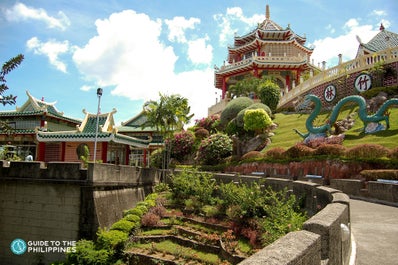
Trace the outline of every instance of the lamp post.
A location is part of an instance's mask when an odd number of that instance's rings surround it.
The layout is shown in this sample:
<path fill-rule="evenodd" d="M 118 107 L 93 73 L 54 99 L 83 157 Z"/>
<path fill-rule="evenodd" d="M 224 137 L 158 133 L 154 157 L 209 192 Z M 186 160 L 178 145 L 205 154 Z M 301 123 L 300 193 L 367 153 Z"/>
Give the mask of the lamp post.
<path fill-rule="evenodd" d="M 98 98 L 98 105 L 96 117 L 96 129 L 95 134 L 94 151 L 94 163 L 96 163 L 96 159 L 97 145 L 98 132 L 99 120 L 100 106 L 100 102 L 103 91 L 103 89 L 102 88 L 98 88 L 96 93 Z"/>

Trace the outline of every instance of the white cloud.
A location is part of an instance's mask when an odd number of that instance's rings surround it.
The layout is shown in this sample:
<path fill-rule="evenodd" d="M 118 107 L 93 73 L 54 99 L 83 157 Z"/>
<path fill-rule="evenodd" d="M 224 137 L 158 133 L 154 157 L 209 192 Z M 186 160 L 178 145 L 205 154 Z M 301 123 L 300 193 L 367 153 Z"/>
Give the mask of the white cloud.
<path fill-rule="evenodd" d="M 388 13 L 384 10 L 373 10 L 372 13 L 372 15 L 381 16 L 386 16 L 387 14 Z"/>
<path fill-rule="evenodd" d="M 22 3 L 17 3 L 10 9 L 5 10 L 6 17 L 9 21 L 34 20 L 42 21 L 47 24 L 47 28 L 56 28 L 64 30 L 70 25 L 70 21 L 66 15 L 61 11 L 58 12 L 58 17 L 49 16 L 45 10 L 41 8 L 35 8 L 27 6 Z"/>
<path fill-rule="evenodd" d="M 265 19 L 264 15 L 255 14 L 250 17 L 246 17 L 243 13 L 242 9 L 239 7 L 235 7 L 231 8 L 227 8 L 226 14 L 217 14 L 212 17 L 218 24 L 221 30 L 219 37 L 220 46 L 224 46 L 228 44 L 228 41 L 232 41 L 234 35 L 238 28 L 242 28 L 242 34 L 245 34 L 259 23 L 260 23 Z"/>
<path fill-rule="evenodd" d="M 173 42 L 174 41 L 176 41 L 182 43 L 186 43 L 187 41 L 185 34 L 186 29 L 193 29 L 195 28 L 195 24 L 199 24 L 200 23 L 200 19 L 196 18 L 191 18 L 187 19 L 183 17 L 177 16 L 179 17 L 175 17 L 171 20 L 167 20 L 166 18 L 165 22 L 167 25 L 169 29 L 168 39 Z"/>
<path fill-rule="evenodd" d="M 26 45 L 28 49 L 33 51 L 36 54 L 41 55 L 45 55 L 49 60 L 50 64 L 56 67 L 56 69 L 65 73 L 67 72 L 67 68 L 66 64 L 59 60 L 59 55 L 65 53 L 69 51 L 69 42 L 67 41 L 59 42 L 55 40 L 50 40 L 46 42 L 41 42 L 37 37 L 33 37 L 27 41 Z"/>
<path fill-rule="evenodd" d="M 355 36 L 359 36 L 362 42 L 366 43 L 378 33 L 378 28 L 373 28 L 372 25 L 360 25 L 356 19 L 349 19 L 343 26 L 344 33 L 336 37 L 329 37 L 322 39 L 315 40 L 311 45 L 314 45 L 315 47 L 314 51 L 311 57 L 314 61 L 315 65 L 323 61 L 327 61 L 327 67 L 334 67 L 337 63 L 338 54 L 343 54 L 343 60 L 346 61 L 354 59 L 356 55 L 358 48 L 359 44 Z"/>
<path fill-rule="evenodd" d="M 206 41 L 208 41 L 208 37 L 204 38 L 202 38 L 188 42 L 189 47 L 188 48 L 188 58 L 195 64 L 210 64 L 212 60 L 213 56 L 213 49 L 211 45 L 210 44 L 206 44 Z"/>
<path fill-rule="evenodd" d="M 86 77 L 92 80 L 102 87 L 114 87 L 110 94 L 127 97 L 133 100 L 154 100 L 158 99 L 159 92 L 165 94 L 179 94 L 189 99 L 192 111 L 200 117 L 207 116 L 207 107 L 214 103 L 214 92 L 213 77 L 213 70 L 208 69 L 203 71 L 195 70 L 175 74 L 174 67 L 178 58 L 172 46 L 167 46 L 160 41 L 162 25 L 161 20 L 152 20 L 148 15 L 137 13 L 132 10 L 126 10 L 119 13 L 114 13 L 107 19 L 96 21 L 97 35 L 91 38 L 84 47 L 77 47 L 72 58 L 80 71 Z M 201 49 L 205 51 L 206 60 L 211 46 L 206 45 L 204 40 Z M 193 60 L 203 62 L 197 58 L 193 56 Z M 144 38 L 136 36 L 145 36 Z"/>

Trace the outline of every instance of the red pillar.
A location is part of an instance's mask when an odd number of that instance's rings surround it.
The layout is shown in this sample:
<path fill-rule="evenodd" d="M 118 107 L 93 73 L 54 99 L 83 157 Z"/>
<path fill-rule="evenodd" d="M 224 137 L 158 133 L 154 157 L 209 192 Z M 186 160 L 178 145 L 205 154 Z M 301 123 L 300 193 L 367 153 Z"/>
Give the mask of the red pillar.
<path fill-rule="evenodd" d="M 43 142 L 39 142 L 38 147 L 37 156 L 36 160 L 39 161 L 45 161 L 45 143 Z"/>
<path fill-rule="evenodd" d="M 62 142 L 61 145 L 61 161 L 65 161 L 66 149 L 66 142 Z"/>
<path fill-rule="evenodd" d="M 147 149 L 144 149 L 143 156 L 143 166 L 144 168 L 147 167 Z"/>
<path fill-rule="evenodd" d="M 107 161 L 107 155 L 108 143 L 106 142 L 101 142 L 98 144 L 100 144 L 102 148 L 101 151 L 101 159 L 103 163 L 106 163 Z"/>
<path fill-rule="evenodd" d="M 223 77 L 222 84 L 222 99 L 224 99 L 226 95 L 226 88 L 227 90 L 226 86 L 226 82 L 225 77 Z"/>
<path fill-rule="evenodd" d="M 287 88 L 288 86 L 288 90 L 289 92 L 291 88 L 290 85 L 290 76 L 288 75 L 286 75 L 285 80 Z"/>

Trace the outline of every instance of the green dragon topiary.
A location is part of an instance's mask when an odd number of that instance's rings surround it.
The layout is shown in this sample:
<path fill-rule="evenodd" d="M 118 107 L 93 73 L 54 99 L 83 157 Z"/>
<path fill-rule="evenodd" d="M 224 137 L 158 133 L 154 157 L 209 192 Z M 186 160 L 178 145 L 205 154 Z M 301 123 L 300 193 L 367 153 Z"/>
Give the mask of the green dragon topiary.
<path fill-rule="evenodd" d="M 383 104 L 374 114 L 370 115 L 367 114 L 367 107 L 365 99 L 363 97 L 356 95 L 348 96 L 342 99 L 335 105 L 333 109 L 330 117 L 327 123 L 321 126 L 314 126 L 313 123 L 316 118 L 321 110 L 322 104 L 320 98 L 312 94 L 310 94 L 305 97 L 305 100 L 311 101 L 315 103 L 315 108 L 307 119 L 306 126 L 308 133 L 302 133 L 295 129 L 296 133 L 297 133 L 305 139 L 312 134 L 326 134 L 327 132 L 331 133 L 331 127 L 336 121 L 339 113 L 341 109 L 346 103 L 351 102 L 357 103 L 359 105 L 358 116 L 362 120 L 364 124 L 364 128 L 366 128 L 367 124 L 373 122 L 379 122 L 385 120 L 387 129 L 389 128 L 389 116 L 386 112 L 391 105 L 398 105 L 398 98 L 390 99 L 383 103 Z"/>

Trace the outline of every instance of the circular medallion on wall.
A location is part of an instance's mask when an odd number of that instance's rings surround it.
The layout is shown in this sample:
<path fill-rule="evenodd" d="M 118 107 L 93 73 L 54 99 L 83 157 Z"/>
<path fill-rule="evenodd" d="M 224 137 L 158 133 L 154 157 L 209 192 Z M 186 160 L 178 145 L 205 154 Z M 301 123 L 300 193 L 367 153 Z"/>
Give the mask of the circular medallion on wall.
<path fill-rule="evenodd" d="M 336 87 L 333 85 L 331 84 L 327 86 L 324 91 L 324 98 L 326 102 L 330 102 L 334 100 L 336 97 Z"/>
<path fill-rule="evenodd" d="M 370 89 L 372 85 L 372 79 L 370 75 L 368 74 L 363 74 L 365 73 L 358 75 L 356 79 L 355 78 L 354 86 L 357 91 L 361 93 L 366 91 Z"/>

